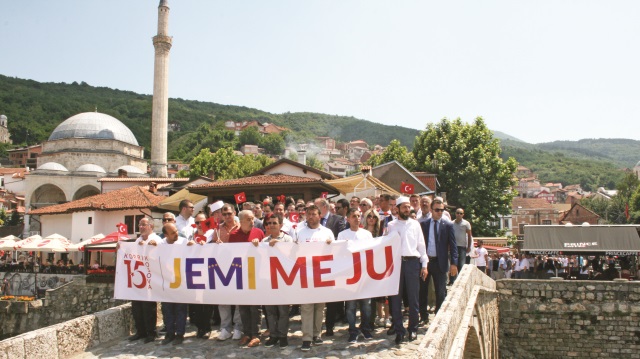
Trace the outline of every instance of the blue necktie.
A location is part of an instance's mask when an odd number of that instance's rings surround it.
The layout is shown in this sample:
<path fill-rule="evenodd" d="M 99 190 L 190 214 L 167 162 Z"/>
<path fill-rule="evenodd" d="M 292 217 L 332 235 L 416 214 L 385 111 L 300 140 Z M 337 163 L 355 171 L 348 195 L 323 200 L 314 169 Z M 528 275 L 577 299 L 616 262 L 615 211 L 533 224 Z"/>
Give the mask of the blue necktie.
<path fill-rule="evenodd" d="M 326 222 L 326 218 L 323 217 L 321 220 L 321 225 L 324 226 Z"/>

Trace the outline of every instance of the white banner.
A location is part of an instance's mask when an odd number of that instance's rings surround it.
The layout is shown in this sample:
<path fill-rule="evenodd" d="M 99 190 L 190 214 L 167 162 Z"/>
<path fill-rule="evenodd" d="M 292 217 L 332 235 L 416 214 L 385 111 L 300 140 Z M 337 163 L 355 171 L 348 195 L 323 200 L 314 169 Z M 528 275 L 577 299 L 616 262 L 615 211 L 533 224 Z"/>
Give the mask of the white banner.
<path fill-rule="evenodd" d="M 166 302 L 244 305 L 269 305 L 319 303 L 394 295 L 398 292 L 400 269 L 400 237 L 395 233 L 369 241 L 334 242 L 329 245 L 323 242 L 303 243 L 279 243 L 272 247 L 263 242 L 257 247 L 250 243 L 212 244 L 188 246 L 167 244 L 155 246 L 121 243 L 118 251 L 114 295 L 116 299 Z"/>

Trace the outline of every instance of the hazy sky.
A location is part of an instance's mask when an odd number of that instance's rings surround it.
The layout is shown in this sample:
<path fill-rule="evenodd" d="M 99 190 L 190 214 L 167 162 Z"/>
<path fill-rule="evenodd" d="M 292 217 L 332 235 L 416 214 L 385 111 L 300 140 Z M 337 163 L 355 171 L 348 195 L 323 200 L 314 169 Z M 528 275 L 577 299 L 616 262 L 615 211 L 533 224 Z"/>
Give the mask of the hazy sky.
<path fill-rule="evenodd" d="M 589 138 L 629 138 L 640 140 L 640 1 L 516 1 L 470 0 L 466 1 L 342 0 L 266 1 L 170 0 L 169 34 L 173 36 L 170 64 L 169 97 L 246 106 L 275 113 L 307 111 L 351 116 L 372 121 L 423 129 L 427 123 L 460 116 L 466 122 L 482 115 L 489 127 L 532 143 Z M 0 74 L 46 82 L 80 82 L 148 94 L 152 94 L 154 49 L 151 40 L 157 30 L 157 0 L 0 0 Z"/>

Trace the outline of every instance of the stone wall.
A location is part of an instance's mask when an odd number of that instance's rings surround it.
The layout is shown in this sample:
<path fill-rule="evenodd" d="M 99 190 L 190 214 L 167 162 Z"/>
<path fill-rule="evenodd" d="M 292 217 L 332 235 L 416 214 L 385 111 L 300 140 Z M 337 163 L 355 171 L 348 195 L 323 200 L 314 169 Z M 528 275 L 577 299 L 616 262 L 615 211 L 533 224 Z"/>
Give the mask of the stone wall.
<path fill-rule="evenodd" d="M 449 288 L 447 296 L 439 311 L 430 324 L 428 330 L 419 346 L 416 356 L 427 358 L 497 358 L 498 353 L 498 310 L 497 295 L 495 291 L 495 281 L 477 269 L 476 265 L 465 265 L 456 280 L 453 286 Z"/>
<path fill-rule="evenodd" d="M 0 338 L 5 338 L 27 332 L 100 311 L 126 303 L 122 301 L 113 299 L 114 283 L 86 283 L 85 275 L 76 275 L 71 282 L 54 289 L 47 290 L 44 299 L 28 302 L 20 302 L 0 301 Z"/>
<path fill-rule="evenodd" d="M 105 343 L 129 334 L 132 327 L 131 305 L 127 304 L 90 315 L 83 316 L 75 319 L 20 335 L 0 342 L 0 359 L 15 359 L 44 358 L 51 359 L 66 358 L 82 352 L 97 345 Z"/>
<path fill-rule="evenodd" d="M 584 358 L 640 358 L 640 282 L 566 281 L 542 280 L 498 280 L 497 285 L 499 293 L 499 307 L 500 353 L 503 358 L 543 358 L 547 359 L 579 357 Z"/>

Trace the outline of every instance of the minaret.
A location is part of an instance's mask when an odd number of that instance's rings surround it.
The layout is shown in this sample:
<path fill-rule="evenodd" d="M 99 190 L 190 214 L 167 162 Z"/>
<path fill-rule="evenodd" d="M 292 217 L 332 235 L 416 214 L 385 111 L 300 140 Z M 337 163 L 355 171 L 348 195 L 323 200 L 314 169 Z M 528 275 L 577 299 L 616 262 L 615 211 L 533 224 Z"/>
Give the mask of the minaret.
<path fill-rule="evenodd" d="M 169 13 L 168 0 L 160 0 L 158 8 L 158 26 L 157 35 L 153 37 L 153 43 L 155 50 L 153 99 L 152 112 L 151 164 L 151 177 L 168 177 L 167 170 L 167 142 L 168 120 L 168 76 L 169 54 L 172 44 L 172 37 L 168 36 L 168 21 Z"/>

